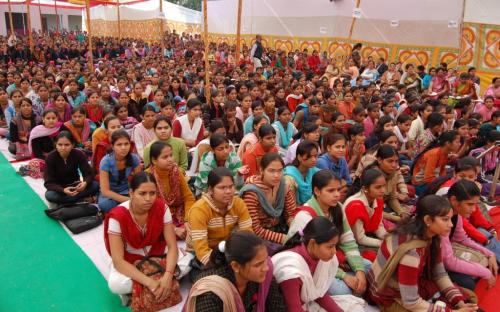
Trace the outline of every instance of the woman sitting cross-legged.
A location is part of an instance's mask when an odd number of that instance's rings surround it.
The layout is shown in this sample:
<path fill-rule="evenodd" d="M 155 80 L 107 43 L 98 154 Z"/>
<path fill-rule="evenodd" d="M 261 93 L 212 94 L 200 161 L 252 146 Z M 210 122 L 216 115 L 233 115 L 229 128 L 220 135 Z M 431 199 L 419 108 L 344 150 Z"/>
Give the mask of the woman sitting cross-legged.
<path fill-rule="evenodd" d="M 207 178 L 208 190 L 191 208 L 187 213 L 187 229 L 186 250 L 193 253 L 196 258 L 191 262 L 192 270 L 190 273 L 192 280 L 203 269 L 207 268 L 210 263 L 211 255 L 221 241 L 227 240 L 230 234 L 234 231 L 252 231 L 252 222 L 246 206 L 243 200 L 235 195 L 234 175 L 229 169 L 222 167 L 217 167 L 210 171 Z"/>
<path fill-rule="evenodd" d="M 118 130 L 122 129 L 122 126 L 118 118 L 118 117 L 111 115 L 104 119 L 103 125 L 103 129 L 105 130 L 106 137 L 95 144 L 95 148 L 92 157 L 92 162 L 96 175 L 99 175 L 99 168 L 101 160 L 108 154 L 112 147 L 111 142 L 111 137 L 114 132 Z"/>
<path fill-rule="evenodd" d="M 383 239 L 387 233 L 382 222 L 384 203 L 383 198 L 386 188 L 386 180 L 382 172 L 377 169 L 369 169 L 364 171 L 361 177 L 361 190 L 347 199 L 344 204 L 344 211 L 351 227 L 362 255 L 365 258 L 371 261 L 374 261 L 377 251 L 382 243 Z"/>
<path fill-rule="evenodd" d="M 367 286 L 365 273 L 370 269 L 371 262 L 361 257 L 357 244 L 346 217 L 342 209 L 340 201 L 342 185 L 342 180 L 331 171 L 326 169 L 323 169 L 314 174 L 312 181 L 313 195 L 303 206 L 299 207 L 288 233 L 288 237 L 293 237 L 298 231 L 303 230 L 309 221 L 318 216 L 322 216 L 327 218 L 334 223 L 340 232 L 340 236 L 339 243 L 336 255 L 339 262 L 343 269 L 339 268 L 333 282 L 330 286 L 329 291 L 330 295 L 340 295 L 351 294 L 362 295 L 365 291 Z"/>
<path fill-rule="evenodd" d="M 98 199 L 98 206 L 106 213 L 119 204 L 129 200 L 128 193 L 128 182 L 131 176 L 141 171 L 140 160 L 136 154 L 131 153 L 131 143 L 129 135 L 123 128 L 114 132 L 111 137 L 112 152 L 108 154 L 101 160 L 100 167 L 100 176 L 101 192 Z"/>
<path fill-rule="evenodd" d="M 404 219 L 391 234 L 385 238 L 368 275 L 369 288 L 368 293 L 370 299 L 381 307 L 382 311 L 431 311 L 435 312 L 454 311 L 468 312 L 477 310 L 477 305 L 464 303 L 464 297 L 458 288 L 453 285 L 444 267 L 441 252 L 441 243 L 440 236 L 449 233 L 452 227 L 452 220 L 453 212 L 450 204 L 445 197 L 434 195 L 429 195 L 420 199 L 417 203 L 416 213 L 414 217 Z M 427 301 L 434 297 L 439 291 L 441 295 L 438 302 L 434 303 Z"/>
<path fill-rule="evenodd" d="M 91 154 L 92 150 L 92 141 L 91 143 L 92 134 L 96 127 L 94 123 L 87 118 L 86 112 L 83 107 L 77 107 L 72 109 L 71 114 L 71 119 L 63 124 L 60 130 L 63 131 L 69 131 L 72 135 L 76 143 L 76 147 L 83 150 L 87 154 Z"/>
<path fill-rule="evenodd" d="M 154 175 L 157 184 L 158 192 L 158 196 L 164 199 L 171 211 L 177 237 L 181 239 L 185 239 L 185 228 L 184 226 L 186 213 L 194 203 L 195 199 L 188 185 L 182 169 L 177 165 L 173 156 L 173 148 L 169 144 L 162 141 L 155 141 L 150 148 L 150 160 L 151 166 L 146 170 Z"/>
<path fill-rule="evenodd" d="M 55 150 L 48 154 L 45 161 L 46 165 L 44 173 L 45 186 L 47 190 L 45 197 L 49 202 L 57 204 L 73 204 L 83 200 L 84 198 L 96 195 L 99 189 L 99 184 L 93 180 L 93 174 L 91 166 L 88 164 L 86 156 L 83 152 L 75 148 L 75 143 L 73 138 L 70 133 L 66 131 L 62 131 L 55 137 Z M 80 177 L 80 171 L 82 175 L 83 181 Z"/>
<path fill-rule="evenodd" d="M 39 125 L 32 129 L 30 133 L 29 138 L 28 146 L 32 156 L 39 159 L 45 160 L 48 154 L 54 150 L 54 144 L 53 140 L 59 132 L 60 127 L 61 123 L 57 121 L 57 115 L 56 111 L 52 109 L 48 109 L 43 112 L 42 118 L 43 124 Z"/>
<path fill-rule="evenodd" d="M 268 255 L 265 242 L 254 234 L 249 232 L 236 232 L 230 236 L 226 242 L 221 242 L 217 250 L 213 251 L 213 257 L 220 259 L 216 268 L 206 270 L 197 276 L 197 280 L 191 289 L 185 307 L 185 312 L 214 312 L 227 311 L 242 312 L 246 311 L 250 312 L 255 311 L 262 312 L 266 311 L 281 312 L 286 310 L 282 295 L 278 285 L 273 277 L 273 267 Z"/>
<path fill-rule="evenodd" d="M 130 199 L 111 210 L 106 216 L 104 223 L 104 237 L 106 248 L 112 259 L 112 266 L 108 281 L 109 288 L 114 294 L 125 295 L 131 293 L 134 281 L 148 288 L 160 300 L 167 298 L 179 285 L 174 279 L 174 272 L 177 262 L 178 252 L 170 210 L 163 200 L 157 196 L 156 181 L 150 173 L 141 172 L 134 176 L 130 184 Z M 146 275 L 136 268 L 135 263 L 148 256 L 159 256 L 164 254 L 168 250 L 166 257 L 165 272 L 161 279 L 157 280 Z"/>
<path fill-rule="evenodd" d="M 278 153 L 268 153 L 261 158 L 260 165 L 260 174 L 250 177 L 240 191 L 240 195 L 246 204 L 252 220 L 252 226 L 255 233 L 261 238 L 266 240 L 271 251 L 277 247 L 285 243 L 289 225 L 293 218 L 296 206 L 293 191 L 286 184 L 283 174 L 284 162 Z"/>

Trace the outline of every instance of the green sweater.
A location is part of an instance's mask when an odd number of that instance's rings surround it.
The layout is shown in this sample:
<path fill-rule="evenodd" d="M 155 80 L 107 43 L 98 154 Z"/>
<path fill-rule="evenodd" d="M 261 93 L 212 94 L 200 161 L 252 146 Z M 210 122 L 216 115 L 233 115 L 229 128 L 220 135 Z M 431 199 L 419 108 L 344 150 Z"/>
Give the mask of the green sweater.
<path fill-rule="evenodd" d="M 174 159 L 178 166 L 185 171 L 187 170 L 188 166 L 187 148 L 185 144 L 184 140 L 172 136 L 167 140 L 163 142 L 167 143 L 172 146 L 173 154 Z M 150 151 L 151 145 L 155 142 L 159 140 L 155 138 L 155 140 L 151 142 L 145 147 L 143 151 L 144 165 L 145 168 L 149 167 L 150 163 Z"/>

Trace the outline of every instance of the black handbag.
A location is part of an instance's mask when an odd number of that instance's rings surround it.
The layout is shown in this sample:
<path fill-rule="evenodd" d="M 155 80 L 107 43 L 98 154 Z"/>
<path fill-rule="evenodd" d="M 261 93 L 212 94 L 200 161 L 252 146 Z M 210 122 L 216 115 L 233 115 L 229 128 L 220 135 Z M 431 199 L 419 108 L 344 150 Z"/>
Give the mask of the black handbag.
<path fill-rule="evenodd" d="M 70 220 L 67 220 L 63 222 L 70 231 L 74 234 L 78 234 L 99 226 L 103 221 L 101 216 L 100 215 L 96 215 L 94 216 L 90 216 L 82 217 Z"/>
<path fill-rule="evenodd" d="M 61 205 L 56 208 L 52 209 L 46 209 L 45 212 L 47 216 L 51 218 L 59 221 L 63 221 L 70 220 L 83 217 L 94 216 L 101 212 L 96 204 L 92 204 L 84 202 L 81 203 Z"/>
<path fill-rule="evenodd" d="M 47 216 L 55 220 L 60 221 L 65 224 L 68 229 L 74 234 L 78 234 L 99 226 L 103 222 L 102 213 L 98 206 L 94 204 L 84 202 L 73 204 L 61 205 L 54 209 L 46 209 L 45 212 Z"/>

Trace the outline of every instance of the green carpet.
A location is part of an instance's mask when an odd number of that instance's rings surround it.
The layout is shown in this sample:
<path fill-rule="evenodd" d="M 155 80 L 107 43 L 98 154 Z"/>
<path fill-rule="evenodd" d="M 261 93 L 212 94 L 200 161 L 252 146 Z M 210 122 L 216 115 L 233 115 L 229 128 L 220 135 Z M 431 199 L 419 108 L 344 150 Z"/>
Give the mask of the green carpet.
<path fill-rule="evenodd" d="M 106 281 L 87 256 L 56 221 L 48 218 L 43 211 L 45 206 L 43 202 L 24 180 L 17 174 L 2 154 L 0 160 L 0 274 L 0 311 L 127 311 L 120 303 L 119 297 L 110 293 Z"/>

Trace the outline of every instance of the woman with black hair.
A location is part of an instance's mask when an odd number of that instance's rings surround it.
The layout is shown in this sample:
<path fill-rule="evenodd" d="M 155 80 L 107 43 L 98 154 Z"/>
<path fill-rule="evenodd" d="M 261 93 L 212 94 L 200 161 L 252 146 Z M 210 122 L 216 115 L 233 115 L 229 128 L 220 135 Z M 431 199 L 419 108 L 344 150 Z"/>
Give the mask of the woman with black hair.
<path fill-rule="evenodd" d="M 422 152 L 428 145 L 437 139 L 442 132 L 444 128 L 444 116 L 437 112 L 432 112 L 428 117 L 425 125 L 425 129 L 423 133 L 416 139 L 415 145 L 415 149 L 416 153 Z"/>
<path fill-rule="evenodd" d="M 98 200 L 98 204 L 102 211 L 107 212 L 119 204 L 129 200 L 128 185 L 128 181 L 132 175 L 141 171 L 141 166 L 139 157 L 135 154 L 131 153 L 131 141 L 128 134 L 125 130 L 121 129 L 114 132 L 111 137 L 112 152 L 106 155 L 100 162 L 100 171 L 99 178 L 101 189 Z"/>
<path fill-rule="evenodd" d="M 346 216 L 353 231 L 357 243 L 364 258 L 374 262 L 377 251 L 381 244 L 383 239 L 387 233 L 382 222 L 384 203 L 383 197 L 385 192 L 387 183 L 383 173 L 377 169 L 368 169 L 362 173 L 360 180 L 361 189 L 355 194 L 346 199 L 344 205 L 344 209 Z"/>
<path fill-rule="evenodd" d="M 88 163 L 86 155 L 81 151 L 75 148 L 75 143 L 73 138 L 70 133 L 66 131 L 62 131 L 54 139 L 55 150 L 49 153 L 45 159 L 46 167 L 44 171 L 44 185 L 47 190 L 45 194 L 46 199 L 51 203 L 60 204 L 74 204 L 89 196 L 93 196 L 99 191 L 99 185 L 94 179 L 91 166 Z M 80 172 L 84 180 L 80 182 Z"/>
<path fill-rule="evenodd" d="M 240 195 L 245 202 L 252 218 L 252 228 L 257 235 L 266 241 L 270 242 L 269 246 L 282 245 L 285 243 L 289 225 L 293 219 L 296 208 L 293 191 L 286 184 L 283 174 L 284 162 L 278 153 L 268 153 L 261 158 L 260 165 L 260 173 L 248 178 L 246 183 L 240 191 Z"/>
<path fill-rule="evenodd" d="M 245 173 L 245 179 L 251 176 L 256 175 L 260 173 L 260 162 L 263 156 L 268 153 L 277 153 L 278 149 L 276 146 L 276 132 L 274 128 L 269 124 L 265 124 L 260 127 L 258 131 L 259 140 L 257 144 L 248 149 L 243 156 L 242 161 L 243 165 L 248 167 L 248 172 Z"/>
<path fill-rule="evenodd" d="M 204 271 L 197 276 L 190 292 L 184 308 L 186 312 L 206 312 L 235 311 L 262 312 L 267 311 L 284 312 L 286 309 L 280 289 L 273 276 L 273 266 L 268 256 L 264 240 L 249 232 L 236 232 L 231 235 L 226 242 L 221 242 L 218 247 L 213 253 L 213 257 L 219 259 L 217 267 Z"/>
<path fill-rule="evenodd" d="M 436 143 L 431 144 L 414 159 L 414 166 L 412 172 L 412 183 L 415 187 L 417 195 L 419 195 L 425 190 L 426 186 L 439 176 L 443 176 L 445 173 L 445 166 L 448 164 L 450 155 L 456 157 L 456 154 L 460 148 L 460 137 L 456 131 L 446 131 L 440 135 Z M 435 145 L 439 145 L 436 148 Z"/>
<path fill-rule="evenodd" d="M 148 288 L 161 303 L 171 295 L 172 304 L 176 304 L 180 301 L 179 294 L 179 285 L 174 276 L 178 255 L 177 246 L 169 208 L 157 193 L 155 179 L 150 173 L 140 172 L 132 178 L 129 191 L 130 199 L 116 207 L 107 214 L 104 223 L 104 239 L 106 248 L 112 260 L 112 265 L 108 280 L 109 287 L 112 292 L 119 295 L 132 294 L 133 284 L 137 283 Z M 136 262 L 141 260 L 145 257 L 164 255 L 167 249 L 168 251 L 164 260 L 159 262 L 164 270 L 163 276 L 159 279 L 154 279 L 142 272 L 135 266 Z"/>
<path fill-rule="evenodd" d="M 192 278 L 197 276 L 200 270 L 208 268 L 207 265 L 214 264 L 211 255 L 217 249 L 220 242 L 228 239 L 231 233 L 235 231 L 248 231 L 252 232 L 252 222 L 246 206 L 244 202 L 239 196 L 235 196 L 235 191 L 234 174 L 227 168 L 221 167 L 217 167 L 209 172 L 207 179 L 207 190 L 195 204 L 191 208 L 187 213 L 187 229 L 186 250 L 193 253 L 195 257 L 191 264 L 192 268 L 190 275 Z"/>
<path fill-rule="evenodd" d="M 283 251 L 279 252 L 272 257 L 274 268 L 274 275 L 281 288 L 288 312 L 319 311 L 339 312 L 343 311 L 328 293 L 329 288 L 333 281 L 338 269 L 338 261 L 336 255 L 336 246 L 339 241 L 339 230 L 327 217 L 316 217 L 307 223 L 304 229 L 297 232 L 286 244 Z"/>
<path fill-rule="evenodd" d="M 453 184 L 449 189 L 447 195 L 449 201 L 453 209 L 453 215 L 452 220 L 453 226 L 450 233 L 442 236 L 442 255 L 444 265 L 452 281 L 460 286 L 474 291 L 477 279 L 480 278 L 487 280 L 490 288 L 495 286 L 498 269 L 496 258 L 494 253 L 486 248 L 475 242 L 468 236 L 463 227 L 464 221 L 469 218 L 475 209 L 480 197 L 480 190 L 474 182 L 462 179 Z M 473 254 L 476 261 L 472 261 L 465 257 L 459 256 L 465 253 Z M 487 267 L 480 264 L 483 262 L 487 263 Z M 457 249 L 462 251 L 457 253 Z"/>
<path fill-rule="evenodd" d="M 316 142 L 319 148 L 319 146 L 321 139 L 320 125 L 321 120 L 315 116 L 317 121 L 311 121 L 307 122 L 304 126 L 297 134 L 293 136 L 294 142 L 289 147 L 286 152 L 284 160 L 286 165 L 290 164 L 295 160 L 297 148 L 300 143 L 305 140 Z"/>
<path fill-rule="evenodd" d="M 156 141 L 151 145 L 149 154 L 151 166 L 146 170 L 155 177 L 158 194 L 163 199 L 170 209 L 174 223 L 176 236 L 181 239 L 185 239 L 185 228 L 184 226 L 186 213 L 194 203 L 195 199 L 189 187 L 182 170 L 176 163 L 173 153 L 173 148 L 169 143 L 162 141 Z"/>
<path fill-rule="evenodd" d="M 384 116 L 380 117 L 376 124 L 373 132 L 371 136 L 370 137 L 366 139 L 365 144 L 366 149 L 370 149 L 374 146 L 380 143 L 380 136 L 383 131 L 389 131 L 393 132 L 394 130 L 394 121 L 392 117 L 388 115 Z"/>
<path fill-rule="evenodd" d="M 384 239 L 368 275 L 369 288 L 368 297 L 384 311 L 459 311 L 463 312 L 476 311 L 477 305 L 464 303 L 464 297 L 458 288 L 453 285 L 444 267 L 441 254 L 441 236 L 449 233 L 452 227 L 451 218 L 453 214 L 450 204 L 444 197 L 433 195 L 429 195 L 420 199 L 417 203 L 416 215 L 411 218 L 404 219 L 391 234 Z M 441 295 L 440 301 L 433 303 L 428 300 L 435 296 L 438 291 Z"/>
<path fill-rule="evenodd" d="M 340 232 L 339 249 L 337 249 L 337 257 L 340 264 L 347 271 L 351 271 L 354 273 L 346 273 L 343 269 L 339 268 L 334 281 L 330 287 L 329 291 L 331 295 L 358 294 L 363 294 L 366 289 L 366 284 L 365 271 L 370 267 L 371 262 L 361 257 L 356 241 L 344 213 L 340 202 L 342 183 L 341 179 L 329 170 L 323 169 L 314 174 L 312 182 L 313 196 L 302 206 L 297 209 L 297 213 L 294 218 L 287 236 L 291 237 L 304 228 L 310 220 L 318 216 L 324 216 L 334 223 Z"/>
<path fill-rule="evenodd" d="M 298 146 L 296 152 L 296 156 L 292 164 L 286 166 L 284 172 L 287 184 L 295 194 L 295 200 L 298 205 L 302 205 L 310 199 L 312 195 L 312 190 L 311 183 L 313 175 L 321 169 L 316 167 L 317 161 L 319 154 L 319 148 L 315 141 L 303 140 Z"/>
<path fill-rule="evenodd" d="M 205 153 L 201 158 L 199 166 L 199 171 L 195 181 L 196 196 L 199 196 L 207 190 L 207 180 L 211 171 L 218 167 L 224 167 L 229 169 L 235 179 L 235 183 L 237 190 L 244 184 L 243 175 L 247 174 L 248 168 L 242 165 L 241 161 L 232 148 L 231 148 L 229 139 L 221 134 L 213 134 L 210 139 L 210 144 L 211 150 Z"/>

